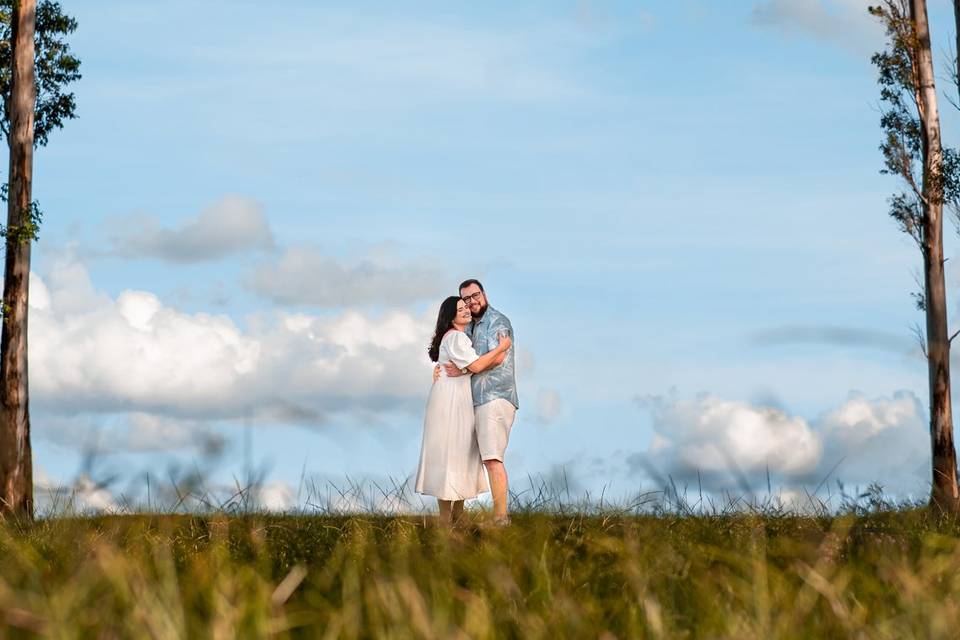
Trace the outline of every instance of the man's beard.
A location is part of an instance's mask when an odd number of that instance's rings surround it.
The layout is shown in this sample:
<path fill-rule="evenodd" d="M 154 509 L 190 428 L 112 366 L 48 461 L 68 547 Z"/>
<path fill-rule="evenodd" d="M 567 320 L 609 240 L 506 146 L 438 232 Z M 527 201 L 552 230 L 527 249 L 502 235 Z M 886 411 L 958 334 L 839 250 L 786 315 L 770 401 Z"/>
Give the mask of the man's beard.
<path fill-rule="evenodd" d="M 482 304 L 478 312 L 472 314 L 472 319 L 475 321 L 481 319 L 488 307 L 488 304 Z"/>

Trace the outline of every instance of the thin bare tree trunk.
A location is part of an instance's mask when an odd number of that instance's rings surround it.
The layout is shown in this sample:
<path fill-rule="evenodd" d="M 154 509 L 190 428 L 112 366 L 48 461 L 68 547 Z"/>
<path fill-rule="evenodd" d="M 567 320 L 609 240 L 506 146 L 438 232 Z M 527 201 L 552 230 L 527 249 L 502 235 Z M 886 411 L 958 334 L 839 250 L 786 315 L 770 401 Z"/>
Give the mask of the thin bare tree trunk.
<path fill-rule="evenodd" d="M 0 339 L 0 493 L 0 514 L 33 518 L 33 489 L 28 392 L 27 341 L 28 299 L 31 241 L 21 230 L 31 228 L 32 169 L 34 138 L 34 115 L 36 96 L 34 60 L 34 37 L 37 0 L 15 0 L 12 15 L 13 63 L 10 105 L 8 212 L 3 296 L 2 335 Z"/>
<path fill-rule="evenodd" d="M 957 482 L 956 454 L 953 439 L 950 375 L 950 341 L 948 336 L 946 292 L 944 274 L 943 243 L 943 191 L 941 179 L 942 153 L 939 116 L 932 58 L 926 0 L 910 0 L 910 17 L 914 24 L 916 39 L 915 73 L 917 92 L 916 96 L 922 131 L 924 232 L 923 244 L 928 374 L 930 401 L 930 429 L 932 452 L 932 486 L 931 501 L 942 509 L 955 514 L 960 509 Z"/>

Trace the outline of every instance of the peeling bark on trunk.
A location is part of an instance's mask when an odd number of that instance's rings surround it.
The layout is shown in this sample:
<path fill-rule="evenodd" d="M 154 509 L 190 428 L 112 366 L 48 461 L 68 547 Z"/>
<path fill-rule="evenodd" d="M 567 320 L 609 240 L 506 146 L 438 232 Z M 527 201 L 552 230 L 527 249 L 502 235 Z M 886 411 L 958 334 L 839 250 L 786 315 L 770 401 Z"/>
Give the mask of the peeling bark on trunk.
<path fill-rule="evenodd" d="M 914 24 L 916 39 L 915 72 L 917 101 L 922 131 L 923 183 L 923 244 L 926 323 L 932 465 L 932 482 L 931 503 L 952 514 L 960 511 L 957 481 L 956 456 L 953 438 L 950 374 L 950 345 L 948 333 L 943 251 L 943 201 L 941 180 L 942 152 L 939 116 L 932 58 L 926 0 L 910 0 L 910 17 Z"/>
<path fill-rule="evenodd" d="M 18 0 L 14 5 L 12 17 L 13 49 L 12 91 L 10 101 L 10 132 L 8 139 L 10 153 L 7 230 L 3 298 L 2 333 L 0 337 L 0 502 L 0 515 L 33 518 L 33 489 L 28 392 L 27 341 L 28 300 L 31 242 L 16 231 L 31 223 L 33 145 L 34 141 L 34 115 L 36 96 L 34 60 L 34 41 L 36 0 Z"/>

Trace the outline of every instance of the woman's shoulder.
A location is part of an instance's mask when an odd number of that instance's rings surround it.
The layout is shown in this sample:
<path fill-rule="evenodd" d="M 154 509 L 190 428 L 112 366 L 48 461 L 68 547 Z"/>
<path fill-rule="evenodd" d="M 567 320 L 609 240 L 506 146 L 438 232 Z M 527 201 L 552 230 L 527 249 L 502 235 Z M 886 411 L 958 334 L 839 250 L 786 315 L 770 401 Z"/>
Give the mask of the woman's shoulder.
<path fill-rule="evenodd" d="M 458 335 L 459 336 L 466 337 L 466 334 L 462 331 L 454 329 L 449 329 L 444 335 L 441 340 L 441 344 L 459 339 Z"/>
<path fill-rule="evenodd" d="M 441 341 L 441 345 L 447 344 L 450 345 L 462 345 L 473 344 L 470 338 L 464 331 L 452 329 L 451 328 L 443 337 Z"/>

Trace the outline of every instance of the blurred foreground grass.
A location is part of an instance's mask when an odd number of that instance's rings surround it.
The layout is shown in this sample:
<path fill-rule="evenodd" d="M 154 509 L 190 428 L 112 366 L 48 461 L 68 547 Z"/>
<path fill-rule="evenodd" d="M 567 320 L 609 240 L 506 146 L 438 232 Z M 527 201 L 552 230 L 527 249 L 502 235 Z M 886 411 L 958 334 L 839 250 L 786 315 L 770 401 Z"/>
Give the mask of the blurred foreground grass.
<path fill-rule="evenodd" d="M 895 638 L 957 638 L 960 631 L 960 528 L 920 508 L 864 514 L 800 516 L 780 512 L 707 515 L 683 514 L 518 514 L 508 529 L 485 528 L 483 513 L 470 513 L 466 526 L 451 532 L 435 526 L 430 516 L 294 515 L 138 515 L 46 518 L 31 524 L 0 525 L 0 618 L 3 637 L 178 638 L 290 637 L 345 638 L 560 638 L 797 638 L 820 637 Z"/>

